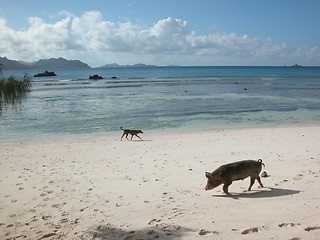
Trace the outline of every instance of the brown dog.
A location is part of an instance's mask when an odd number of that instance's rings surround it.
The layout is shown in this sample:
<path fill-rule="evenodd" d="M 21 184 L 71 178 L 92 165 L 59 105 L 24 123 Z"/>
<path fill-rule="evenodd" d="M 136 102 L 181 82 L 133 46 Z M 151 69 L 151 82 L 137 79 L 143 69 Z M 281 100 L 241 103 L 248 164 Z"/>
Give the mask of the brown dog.
<path fill-rule="evenodd" d="M 131 136 L 130 140 L 132 140 L 133 136 L 135 136 L 142 140 L 138 135 L 139 134 L 144 132 L 141 130 L 135 130 L 125 129 L 122 127 L 119 128 L 124 131 L 123 132 L 123 133 L 121 137 L 121 142 L 122 140 L 122 138 L 125 136 L 127 140 L 129 140 L 128 137 L 129 133 Z"/>

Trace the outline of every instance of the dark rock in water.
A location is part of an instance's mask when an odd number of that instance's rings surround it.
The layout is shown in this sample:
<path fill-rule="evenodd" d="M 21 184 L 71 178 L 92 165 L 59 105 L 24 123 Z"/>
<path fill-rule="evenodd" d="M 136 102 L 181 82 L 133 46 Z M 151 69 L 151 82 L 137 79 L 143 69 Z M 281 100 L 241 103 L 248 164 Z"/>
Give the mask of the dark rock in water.
<path fill-rule="evenodd" d="M 51 76 L 55 76 L 57 75 L 53 72 L 44 71 L 46 72 L 42 73 L 39 73 L 34 75 L 34 77 L 46 77 Z"/>
<path fill-rule="evenodd" d="M 117 79 L 117 77 L 115 76 L 110 77 L 113 79 Z"/>
<path fill-rule="evenodd" d="M 88 77 L 90 78 L 88 79 L 94 80 L 103 79 L 103 77 L 98 75 L 93 75 Z"/>

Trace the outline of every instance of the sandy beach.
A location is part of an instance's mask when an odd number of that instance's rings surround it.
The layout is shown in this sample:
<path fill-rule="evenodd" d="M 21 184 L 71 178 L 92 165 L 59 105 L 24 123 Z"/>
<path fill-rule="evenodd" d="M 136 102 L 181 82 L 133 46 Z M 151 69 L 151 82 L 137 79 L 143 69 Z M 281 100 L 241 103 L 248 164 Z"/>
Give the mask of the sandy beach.
<path fill-rule="evenodd" d="M 292 126 L 277 128 L 258 128 L 179 132 L 157 131 L 146 131 L 141 136 L 144 140 L 120 141 L 121 131 L 103 136 L 71 138 L 38 142 L 25 142 L 0 146 L 0 239 L 289 239 L 293 240 L 312 239 L 320 239 L 320 126 Z M 250 192 L 245 191 L 249 185 L 249 179 L 234 182 L 229 188 L 230 196 L 222 193 L 222 185 L 210 191 L 204 191 L 206 182 L 205 171 L 211 172 L 222 164 L 245 159 L 259 159 L 263 160 L 268 177 L 261 178 L 264 188 L 259 188 L 257 181 Z"/>

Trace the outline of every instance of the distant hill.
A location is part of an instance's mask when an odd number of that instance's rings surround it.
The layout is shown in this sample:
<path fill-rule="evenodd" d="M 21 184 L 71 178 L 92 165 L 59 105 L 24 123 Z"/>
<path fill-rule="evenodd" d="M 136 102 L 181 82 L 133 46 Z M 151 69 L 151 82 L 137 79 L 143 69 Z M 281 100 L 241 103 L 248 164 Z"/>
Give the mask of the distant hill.
<path fill-rule="evenodd" d="M 111 63 L 113 64 L 106 64 L 100 67 L 97 68 L 117 68 L 122 66 L 116 63 Z"/>
<path fill-rule="evenodd" d="M 142 67 L 157 67 L 157 65 L 150 65 L 138 63 L 139 64 L 127 65 L 120 65 L 116 63 L 111 63 L 113 64 L 106 64 L 100 67 L 97 68 L 120 68 L 135 67 L 133 68 Z"/>
<path fill-rule="evenodd" d="M 69 60 L 62 58 L 51 58 L 49 59 L 42 59 L 36 62 L 31 65 L 33 69 L 52 69 L 57 68 L 61 69 L 70 68 L 90 68 L 90 66 L 89 65 L 78 60 Z"/>
<path fill-rule="evenodd" d="M 33 62 L 27 62 L 12 60 L 5 57 L 0 57 L 0 62 L 4 67 L 4 69 L 11 70 L 21 70 L 40 69 L 44 70 L 59 69 L 82 69 L 91 68 L 88 64 L 84 63 L 79 60 L 68 60 L 64 58 L 61 57 L 59 58 L 41 59 L 37 61 Z M 148 67 L 152 68 L 159 67 L 156 65 L 145 64 L 139 63 L 131 65 L 120 65 L 116 63 L 111 63 L 113 64 L 106 64 L 97 68 L 131 68 L 129 67 L 136 68 L 148 68 Z"/>
<path fill-rule="evenodd" d="M 21 63 L 17 61 L 8 59 L 5 57 L 0 57 L 0 65 L 1 63 L 5 71 L 6 70 L 26 70 L 31 69 L 31 67 L 27 65 Z"/>
<path fill-rule="evenodd" d="M 19 62 L 15 60 L 11 60 L 6 58 L 7 57 L 0 57 L 0 62 L 4 67 L 4 69 L 11 70 L 19 70 L 40 69 L 67 69 L 76 68 L 74 69 L 81 68 L 91 68 L 89 65 L 78 60 L 69 60 L 62 58 L 58 58 L 42 59 L 38 61 L 30 63 L 23 62 Z"/>

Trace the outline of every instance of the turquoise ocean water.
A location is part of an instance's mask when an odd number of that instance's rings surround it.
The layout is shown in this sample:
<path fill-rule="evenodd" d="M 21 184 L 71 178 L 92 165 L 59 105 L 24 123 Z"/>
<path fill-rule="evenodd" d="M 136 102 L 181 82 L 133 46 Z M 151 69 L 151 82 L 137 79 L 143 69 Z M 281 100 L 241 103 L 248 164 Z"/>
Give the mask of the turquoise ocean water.
<path fill-rule="evenodd" d="M 82 134 L 96 134 L 119 131 L 119 127 L 142 129 L 146 131 L 150 130 L 191 129 L 213 129 L 239 127 L 245 127 L 278 126 L 292 124 L 314 124 L 320 122 L 320 67 L 141 67 L 129 68 L 97 69 L 47 69 L 56 72 L 57 77 L 39 78 L 32 78 L 34 74 L 42 72 L 46 69 L 27 71 L 32 80 L 32 90 L 22 104 L 14 108 L 8 107 L 0 117 L 0 143 L 10 142 L 19 139 L 42 139 Z M 13 75 L 17 77 L 22 77 L 25 71 L 5 71 L 5 76 Z M 102 80 L 89 80 L 88 76 L 98 74 L 105 78 Z"/>

